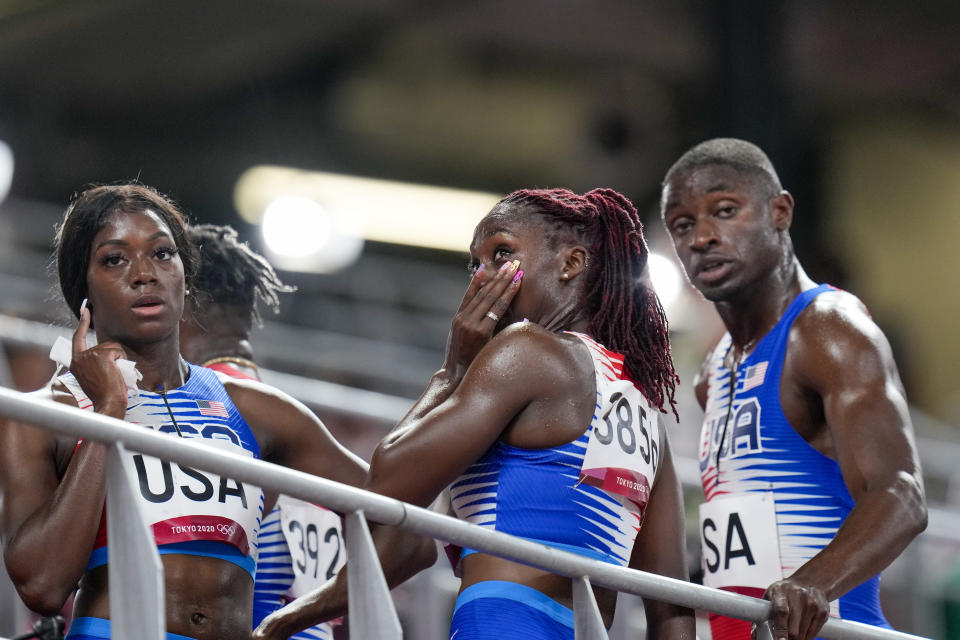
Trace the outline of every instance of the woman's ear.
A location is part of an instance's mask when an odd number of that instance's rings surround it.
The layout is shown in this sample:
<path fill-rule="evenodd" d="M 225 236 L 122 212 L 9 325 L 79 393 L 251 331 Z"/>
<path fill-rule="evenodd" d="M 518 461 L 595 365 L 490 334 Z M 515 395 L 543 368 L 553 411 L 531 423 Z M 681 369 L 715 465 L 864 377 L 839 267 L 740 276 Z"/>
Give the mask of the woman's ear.
<path fill-rule="evenodd" d="M 582 245 L 574 245 L 565 249 L 561 255 L 563 256 L 563 263 L 562 272 L 560 278 L 565 281 L 571 280 L 579 275 L 586 269 L 587 257 L 587 251 Z"/>

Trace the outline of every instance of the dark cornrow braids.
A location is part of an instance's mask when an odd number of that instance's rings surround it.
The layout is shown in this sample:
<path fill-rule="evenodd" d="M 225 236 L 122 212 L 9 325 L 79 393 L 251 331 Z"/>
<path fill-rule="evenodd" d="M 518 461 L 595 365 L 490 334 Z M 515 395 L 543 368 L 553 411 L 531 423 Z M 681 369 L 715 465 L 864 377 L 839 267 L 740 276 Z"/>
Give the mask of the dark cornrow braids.
<path fill-rule="evenodd" d="M 626 371 L 650 402 L 664 412 L 668 403 L 679 420 L 674 393 L 679 379 L 674 369 L 669 342 L 668 322 L 657 295 L 645 285 L 643 278 L 648 252 L 637 210 L 627 198 L 612 189 L 595 189 L 581 196 L 566 189 L 518 190 L 503 199 L 496 209 L 520 207 L 541 217 L 552 233 L 551 244 L 556 247 L 565 239 L 584 242 L 590 250 L 584 288 L 591 319 L 588 332 L 606 346 L 624 355 Z"/>
<path fill-rule="evenodd" d="M 279 293 L 294 292 L 296 288 L 284 284 L 268 261 L 244 243 L 239 242 L 237 231 L 229 226 L 204 224 L 188 226 L 187 237 L 196 248 L 200 258 L 198 271 L 194 280 L 194 286 L 200 296 L 194 296 L 195 305 L 209 302 L 249 310 L 253 322 L 260 324 L 261 318 L 256 304 L 258 300 L 270 307 L 275 313 L 279 311 Z"/>

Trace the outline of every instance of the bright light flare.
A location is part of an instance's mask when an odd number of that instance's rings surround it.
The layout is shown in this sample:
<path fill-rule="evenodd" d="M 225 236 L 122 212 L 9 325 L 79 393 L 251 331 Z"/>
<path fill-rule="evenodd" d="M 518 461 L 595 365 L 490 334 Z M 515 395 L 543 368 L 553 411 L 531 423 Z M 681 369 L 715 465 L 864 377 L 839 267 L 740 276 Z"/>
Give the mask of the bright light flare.
<path fill-rule="evenodd" d="M 367 240 L 464 252 L 468 249 L 475 226 L 501 197 L 497 194 L 313 171 L 307 171 L 275 166 L 257 166 L 246 171 L 238 180 L 234 194 L 235 204 L 242 218 L 253 224 L 260 223 L 266 207 L 277 198 L 292 195 L 306 197 L 319 204 L 332 216 L 350 220 L 355 226 L 357 235 Z"/>
<path fill-rule="evenodd" d="M 14 165 L 14 158 L 12 150 L 7 144 L 0 140 L 0 202 L 3 202 L 9 191 L 13 177 Z"/>
<path fill-rule="evenodd" d="M 659 254 L 651 252 L 648 257 L 648 267 L 651 281 L 663 307 L 666 309 L 672 306 L 677 300 L 682 290 L 683 280 L 676 263 L 672 260 Z"/>
<path fill-rule="evenodd" d="M 331 222 L 328 214 L 319 204 L 309 198 L 297 196 L 280 196 L 271 201 L 263 213 L 262 232 L 267 247 L 275 254 L 297 258 L 301 258 L 317 252 L 329 239 Z"/>
<path fill-rule="evenodd" d="M 264 210 L 260 228 L 268 253 L 278 267 L 290 270 L 328 273 L 337 271 L 353 263 L 362 251 L 363 241 L 345 218 L 327 210 L 314 200 L 305 196 L 287 195 L 274 198 Z"/>

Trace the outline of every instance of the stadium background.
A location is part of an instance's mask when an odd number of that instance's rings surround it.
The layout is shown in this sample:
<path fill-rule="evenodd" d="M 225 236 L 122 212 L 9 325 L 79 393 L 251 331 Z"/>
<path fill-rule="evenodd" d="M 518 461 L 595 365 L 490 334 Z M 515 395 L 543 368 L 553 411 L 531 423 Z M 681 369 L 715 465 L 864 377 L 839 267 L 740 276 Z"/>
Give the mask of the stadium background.
<path fill-rule="evenodd" d="M 444 2 L 381 0 L 170 1 L 114 0 L 2 0 L 0 4 L 0 138 L 12 152 L 14 170 L 9 195 L 0 208 L 0 383 L 25 390 L 43 383 L 51 367 L 37 343 L 38 327 L 70 324 L 46 274 L 53 226 L 73 192 L 85 184 L 137 178 L 177 198 L 195 221 L 234 225 L 258 250 L 267 251 L 258 222 L 277 185 L 245 204 L 240 179 L 254 166 L 272 166 L 320 203 L 341 218 L 342 231 L 375 214 L 401 227 L 425 222 L 416 246 L 383 234 L 368 236 L 356 261 L 331 273 L 315 273 L 326 257 L 360 244 L 347 236 L 283 276 L 301 289 L 254 336 L 258 359 L 271 370 L 414 399 L 440 361 L 449 318 L 465 284 L 465 253 L 431 245 L 456 218 L 482 216 L 457 204 L 430 220 L 395 189 L 379 200 L 367 197 L 380 183 L 363 182 L 341 191 L 335 208 L 323 202 L 323 188 L 303 185 L 343 175 L 448 188 L 495 196 L 523 186 L 614 187 L 633 198 L 645 219 L 652 249 L 673 261 L 657 217 L 659 181 L 672 160 L 693 143 L 719 134 L 748 138 L 768 151 L 798 203 L 793 233 L 800 258 L 812 276 L 850 289 L 861 297 L 890 337 L 911 399 L 934 515 L 930 529 L 887 574 L 884 605 L 897 628 L 945 638 L 943 603 L 959 556 L 960 340 L 957 336 L 960 206 L 960 6 L 955 2 L 733 0 L 660 3 L 644 0 L 551 0 Z M 669 306 L 676 356 L 687 384 L 700 356 L 720 329 L 714 311 L 685 286 Z M 386 422 L 319 408 L 338 437 L 366 457 L 386 427 Z M 686 383 L 675 451 L 693 456 L 700 415 Z M 1 595 L 0 635 L 16 632 L 24 617 Z M 693 487 L 686 498 L 692 519 L 700 496 Z M 426 606 L 404 593 L 412 607 Z"/>

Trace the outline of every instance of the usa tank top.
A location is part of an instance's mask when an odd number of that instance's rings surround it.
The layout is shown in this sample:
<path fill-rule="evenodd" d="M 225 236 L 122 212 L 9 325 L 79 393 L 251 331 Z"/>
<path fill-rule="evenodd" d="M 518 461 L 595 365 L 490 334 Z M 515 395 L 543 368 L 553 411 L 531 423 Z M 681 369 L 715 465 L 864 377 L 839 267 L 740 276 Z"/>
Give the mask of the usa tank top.
<path fill-rule="evenodd" d="M 701 506 L 700 528 L 705 585 L 758 596 L 773 582 L 789 576 L 831 541 L 855 504 L 844 483 L 839 465 L 806 442 L 789 423 L 780 404 L 780 382 L 790 331 L 795 320 L 815 298 L 837 290 L 825 284 L 798 294 L 776 325 L 756 345 L 753 351 L 731 370 L 724 364 L 733 341 L 726 333 L 709 358 L 707 400 L 699 450 L 701 480 L 707 503 Z M 832 613 L 846 619 L 887 627 L 879 602 L 879 575 L 831 603 Z M 714 636 L 722 639 L 744 637 L 722 631 L 735 626 L 749 635 L 749 623 L 725 625 L 725 619 L 714 624 Z"/>
<path fill-rule="evenodd" d="M 593 418 L 582 435 L 569 443 L 544 449 L 520 448 L 498 441 L 451 486 L 451 502 L 457 517 L 480 526 L 508 533 L 623 567 L 628 563 L 659 463 L 659 427 L 656 414 L 634 384 L 625 377 L 623 356 L 607 349 L 586 335 L 573 333 L 588 349 L 594 364 L 596 387 L 596 403 Z M 605 466 L 603 454 L 605 446 L 619 447 L 632 445 L 633 462 Z M 630 490 L 617 492 L 615 486 L 622 482 L 630 484 Z M 629 412 L 630 424 L 624 421 Z M 475 552 L 464 549 L 464 555 Z"/>
<path fill-rule="evenodd" d="M 256 564 L 258 534 L 263 513 L 263 492 L 258 488 L 220 475 L 165 461 L 133 451 L 126 451 L 123 460 L 124 471 L 137 491 L 140 510 L 145 522 L 152 531 L 160 554 L 181 554 L 217 557 L 240 566 L 253 576 Z M 183 386 L 160 394 L 141 390 L 129 393 L 125 421 L 174 437 L 182 437 L 222 450 L 254 458 L 260 458 L 259 446 L 251 430 L 235 406 L 215 373 L 202 367 L 189 364 L 189 378 Z M 103 517 L 88 568 L 106 564 L 108 544 L 105 522 Z M 76 398 L 80 409 L 93 410 L 93 404 L 72 374 L 68 373 L 58 378 Z"/>

